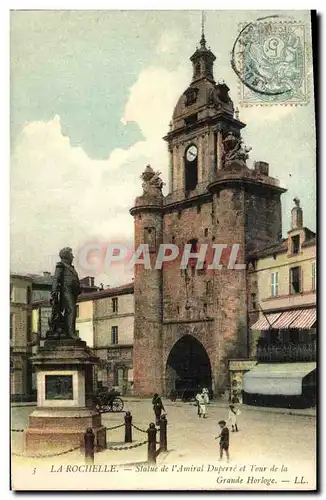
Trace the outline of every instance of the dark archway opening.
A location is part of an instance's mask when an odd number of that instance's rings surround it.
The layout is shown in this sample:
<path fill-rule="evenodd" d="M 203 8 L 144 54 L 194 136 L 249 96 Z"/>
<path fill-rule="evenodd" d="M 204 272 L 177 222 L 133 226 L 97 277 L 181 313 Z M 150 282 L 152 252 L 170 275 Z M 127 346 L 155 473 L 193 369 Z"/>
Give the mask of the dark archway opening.
<path fill-rule="evenodd" d="M 191 163 L 190 163 L 186 161 L 185 168 L 185 190 L 187 191 L 191 191 L 195 189 L 197 185 L 198 181 L 197 162 Z"/>
<path fill-rule="evenodd" d="M 196 392 L 200 388 L 207 387 L 210 391 L 212 388 L 212 380 L 210 360 L 204 347 L 200 342 L 190 335 L 185 335 L 174 345 L 169 354 L 166 366 L 166 386 L 167 394 L 174 390 L 181 394 L 185 390 Z"/>

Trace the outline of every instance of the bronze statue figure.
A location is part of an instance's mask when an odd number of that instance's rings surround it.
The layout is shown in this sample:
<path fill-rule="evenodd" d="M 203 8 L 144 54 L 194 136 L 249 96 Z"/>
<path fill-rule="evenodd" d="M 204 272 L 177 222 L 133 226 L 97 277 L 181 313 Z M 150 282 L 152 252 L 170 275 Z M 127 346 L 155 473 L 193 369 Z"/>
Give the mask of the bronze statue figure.
<path fill-rule="evenodd" d="M 77 338 L 75 330 L 76 318 L 76 307 L 78 295 L 82 292 L 77 272 L 72 264 L 74 257 L 71 248 L 67 247 L 58 252 L 61 261 L 57 263 L 53 280 L 51 298 L 52 312 L 49 324 L 50 328 L 47 337 L 68 337 L 73 339 Z"/>

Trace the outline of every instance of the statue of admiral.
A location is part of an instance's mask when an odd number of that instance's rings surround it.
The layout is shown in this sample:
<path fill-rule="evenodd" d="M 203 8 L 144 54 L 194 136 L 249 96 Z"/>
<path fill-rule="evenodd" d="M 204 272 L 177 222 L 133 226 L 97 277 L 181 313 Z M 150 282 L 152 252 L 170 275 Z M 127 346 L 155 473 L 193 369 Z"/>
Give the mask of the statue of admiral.
<path fill-rule="evenodd" d="M 77 272 L 72 264 L 74 257 L 71 248 L 65 246 L 59 253 L 60 261 L 56 265 L 52 286 L 51 300 L 52 312 L 49 324 L 50 329 L 47 336 L 51 338 L 66 337 L 77 339 L 75 328 L 76 322 L 76 309 L 78 295 L 82 292 L 79 279 Z"/>

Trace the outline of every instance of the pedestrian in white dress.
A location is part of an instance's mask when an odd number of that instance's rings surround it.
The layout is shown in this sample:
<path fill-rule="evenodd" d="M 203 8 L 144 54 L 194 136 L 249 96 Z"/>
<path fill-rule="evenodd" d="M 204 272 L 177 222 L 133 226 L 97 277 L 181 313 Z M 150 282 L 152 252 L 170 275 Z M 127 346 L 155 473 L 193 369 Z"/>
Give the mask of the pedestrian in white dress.
<path fill-rule="evenodd" d="M 237 421 L 237 417 L 240 413 L 240 411 L 236 409 L 234 405 L 230 403 L 229 408 L 228 421 L 230 421 L 233 433 L 234 431 L 238 432 Z"/>
<path fill-rule="evenodd" d="M 198 416 L 201 417 L 206 418 L 206 408 L 205 399 L 202 393 L 198 393 L 196 396 L 196 399 L 198 407 Z"/>

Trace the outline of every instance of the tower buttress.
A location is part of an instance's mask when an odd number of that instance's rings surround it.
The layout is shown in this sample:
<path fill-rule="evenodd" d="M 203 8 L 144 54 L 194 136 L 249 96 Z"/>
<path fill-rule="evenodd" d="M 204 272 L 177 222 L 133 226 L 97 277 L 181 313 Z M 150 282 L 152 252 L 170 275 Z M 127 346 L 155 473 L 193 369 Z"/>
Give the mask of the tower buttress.
<path fill-rule="evenodd" d="M 162 337 L 161 333 L 162 327 L 162 270 L 155 270 L 155 264 L 160 245 L 163 239 L 163 217 L 162 212 L 163 200 L 162 187 L 163 183 L 159 176 L 159 172 L 155 173 L 153 169 L 148 165 L 142 175 L 143 183 L 143 195 L 135 199 L 135 206 L 129 211 L 134 218 L 134 230 L 135 252 L 141 245 L 145 245 L 144 252 L 148 252 L 151 268 L 147 270 L 143 264 L 136 264 L 134 268 L 134 343 L 133 354 L 134 394 L 152 396 L 155 392 L 162 393 L 163 384 L 162 377 Z"/>

